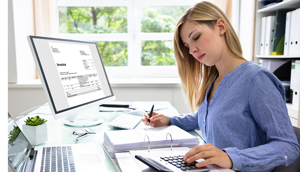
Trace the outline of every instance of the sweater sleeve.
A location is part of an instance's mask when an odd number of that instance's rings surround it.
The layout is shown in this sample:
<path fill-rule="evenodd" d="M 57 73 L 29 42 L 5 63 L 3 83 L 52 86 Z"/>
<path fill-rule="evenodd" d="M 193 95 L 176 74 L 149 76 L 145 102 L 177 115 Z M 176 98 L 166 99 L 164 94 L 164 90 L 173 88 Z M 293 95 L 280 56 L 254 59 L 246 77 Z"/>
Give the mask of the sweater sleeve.
<path fill-rule="evenodd" d="M 199 129 L 198 120 L 198 112 L 194 113 L 196 114 L 182 114 L 178 116 L 174 116 L 170 117 L 171 125 L 175 125 L 179 127 L 184 130 L 192 130 Z"/>
<path fill-rule="evenodd" d="M 259 128 L 263 131 L 266 144 L 246 149 L 240 150 L 234 147 L 225 148 L 225 150 L 232 160 L 233 164 L 233 170 L 246 171 L 270 171 L 275 167 L 281 165 L 287 166 L 295 161 L 299 155 L 300 148 L 295 134 L 289 118 L 285 102 L 285 93 L 284 88 L 281 83 L 273 74 L 266 71 L 257 73 L 254 77 L 251 84 L 249 84 L 249 108 L 253 117 Z"/>

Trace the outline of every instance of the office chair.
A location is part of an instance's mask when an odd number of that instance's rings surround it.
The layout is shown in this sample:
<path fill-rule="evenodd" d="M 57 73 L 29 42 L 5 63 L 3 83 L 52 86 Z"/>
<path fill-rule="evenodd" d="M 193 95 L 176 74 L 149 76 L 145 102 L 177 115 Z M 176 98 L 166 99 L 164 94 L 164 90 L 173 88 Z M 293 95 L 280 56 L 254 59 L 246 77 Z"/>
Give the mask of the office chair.
<path fill-rule="evenodd" d="M 300 156 L 299 156 L 296 161 L 289 165 L 290 166 L 285 166 L 281 165 L 274 168 L 272 172 L 300 172 Z M 293 126 L 297 139 L 299 144 L 300 144 L 300 128 L 294 127 Z"/>

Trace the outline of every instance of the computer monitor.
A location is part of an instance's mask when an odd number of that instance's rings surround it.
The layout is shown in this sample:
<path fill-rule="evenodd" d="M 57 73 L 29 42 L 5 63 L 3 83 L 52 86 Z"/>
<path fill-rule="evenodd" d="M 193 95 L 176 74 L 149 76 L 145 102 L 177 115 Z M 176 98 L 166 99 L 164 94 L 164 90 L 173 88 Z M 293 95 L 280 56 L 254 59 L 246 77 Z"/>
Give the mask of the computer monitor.
<path fill-rule="evenodd" d="M 43 88 L 44 89 L 49 106 L 53 114 L 54 119 L 68 116 L 64 122 L 66 125 L 81 126 L 87 126 L 100 124 L 104 121 L 96 117 L 90 118 L 86 120 L 76 120 L 78 113 L 103 103 L 115 100 L 115 97 L 111 88 L 96 42 L 91 42 L 72 40 L 34 36 L 28 36 L 29 43 Z"/>

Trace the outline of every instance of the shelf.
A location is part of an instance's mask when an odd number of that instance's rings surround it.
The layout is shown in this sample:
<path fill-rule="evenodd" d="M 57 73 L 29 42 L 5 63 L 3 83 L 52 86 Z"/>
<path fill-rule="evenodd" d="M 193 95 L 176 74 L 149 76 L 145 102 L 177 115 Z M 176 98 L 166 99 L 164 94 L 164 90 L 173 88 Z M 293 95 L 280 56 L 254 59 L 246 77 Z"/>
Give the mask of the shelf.
<path fill-rule="evenodd" d="M 295 119 L 298 119 L 298 114 L 299 108 L 292 105 L 293 104 L 287 103 L 286 102 L 286 106 L 288 111 L 289 116 Z"/>
<path fill-rule="evenodd" d="M 300 55 L 291 56 L 277 55 L 256 55 L 255 58 L 262 58 L 277 59 L 284 59 L 299 58 L 300 60 Z"/>
<path fill-rule="evenodd" d="M 300 1 L 298 0 L 286 0 L 284 1 L 283 1 L 277 4 L 261 9 L 257 11 L 257 13 L 272 12 L 274 12 L 278 10 L 289 9 L 294 9 L 298 7 L 300 7 Z"/>

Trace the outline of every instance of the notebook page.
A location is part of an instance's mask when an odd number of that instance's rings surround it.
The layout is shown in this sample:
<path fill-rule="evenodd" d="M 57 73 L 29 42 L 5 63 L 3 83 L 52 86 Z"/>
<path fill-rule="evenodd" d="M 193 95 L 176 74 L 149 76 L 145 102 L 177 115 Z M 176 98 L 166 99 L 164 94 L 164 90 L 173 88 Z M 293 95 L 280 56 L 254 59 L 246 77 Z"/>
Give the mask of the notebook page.
<path fill-rule="evenodd" d="M 124 130 L 112 131 L 108 132 L 109 134 L 110 141 L 115 145 L 121 144 L 132 143 L 144 142 L 144 136 L 146 135 L 146 131 L 141 129 L 136 129 L 138 130 Z"/>
<path fill-rule="evenodd" d="M 174 140 L 191 139 L 195 139 L 196 141 L 196 138 L 187 132 L 183 130 L 176 126 L 172 125 L 170 126 L 163 127 L 149 128 L 145 128 L 146 131 L 150 138 L 150 140 L 171 140 L 171 138 L 169 134 L 167 138 L 167 133 L 170 133 L 174 142 Z"/>

